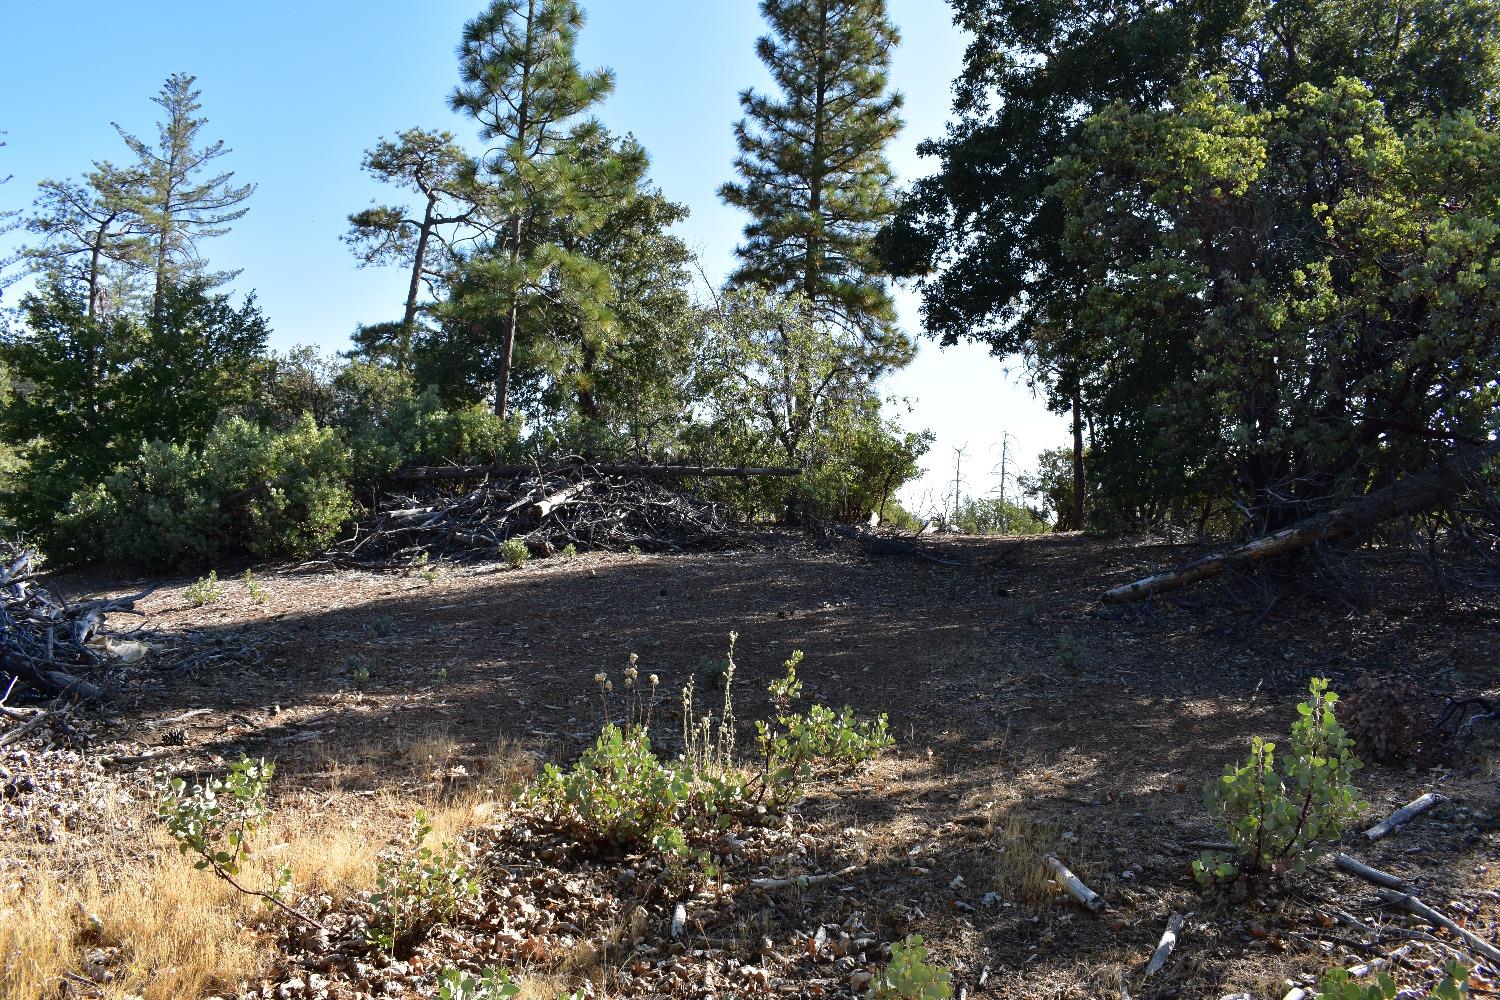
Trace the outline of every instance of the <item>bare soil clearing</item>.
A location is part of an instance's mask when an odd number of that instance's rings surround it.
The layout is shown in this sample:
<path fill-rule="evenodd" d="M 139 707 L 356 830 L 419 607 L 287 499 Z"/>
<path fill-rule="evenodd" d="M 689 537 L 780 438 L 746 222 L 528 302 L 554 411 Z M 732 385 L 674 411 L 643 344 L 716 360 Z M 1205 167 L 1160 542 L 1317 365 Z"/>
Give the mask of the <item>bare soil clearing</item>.
<path fill-rule="evenodd" d="M 276 760 L 279 808 L 366 817 L 370 798 L 391 793 L 418 800 L 468 786 L 502 740 L 550 760 L 570 760 L 599 729 L 596 672 L 619 673 L 631 653 L 673 693 L 739 634 L 736 714 L 746 721 L 766 714 L 765 686 L 795 648 L 805 651 L 805 700 L 890 714 L 897 751 L 853 775 L 824 779 L 790 819 L 724 849 L 724 877 L 674 898 L 643 858 L 586 856 L 499 811 L 468 834 L 487 886 L 479 917 L 439 932 L 393 968 L 367 956 L 358 971 L 288 931 L 262 970 L 265 996 L 433 995 L 431 973 L 446 963 L 499 964 L 593 984 L 597 995 L 848 996 L 888 942 L 918 931 L 971 997 L 1118 997 L 1160 997 L 1283 996 L 1291 980 L 1392 950 L 1399 940 L 1369 949 L 1370 929 L 1337 925 L 1332 908 L 1405 928 L 1377 906 L 1372 888 L 1336 872 L 1327 860 L 1266 897 L 1240 902 L 1201 895 L 1187 870 L 1195 841 L 1222 839 L 1203 811 L 1201 788 L 1259 734 L 1283 738 L 1310 675 L 1329 676 L 1340 690 L 1364 674 L 1418 677 L 1439 693 L 1500 691 L 1500 594 L 1440 593 L 1419 569 L 1371 559 L 1369 599 L 1358 606 L 1320 598 L 1317 584 L 1289 586 L 1272 606 L 1238 581 L 1135 607 L 1101 608 L 1101 590 L 1193 556 L 1191 547 L 1053 536 L 1024 539 L 945 538 L 931 544 L 960 567 L 788 543 L 765 551 L 668 556 L 593 555 L 437 571 L 436 579 L 347 571 L 262 575 L 269 600 L 258 604 L 231 578 L 221 601 L 193 609 L 179 580 L 138 603 L 150 625 L 198 651 L 185 668 L 167 672 L 156 657 L 126 668 L 107 721 L 89 731 L 111 793 L 143 789 L 154 770 L 210 771 L 244 754 Z M 1468 753 L 1449 768 L 1414 771 L 1369 767 L 1356 776 L 1375 820 L 1424 791 L 1439 790 L 1450 800 L 1373 846 L 1351 832 L 1344 849 L 1419 886 L 1426 898 L 1490 941 L 1500 928 L 1500 777 L 1487 731 Z M 23 888 L 30 859 L 82 855 L 135 832 L 37 807 L 47 790 L 12 791 L 0 806 L 0 885 Z M 1109 904 L 1094 916 L 1046 881 L 1042 856 L 1056 854 Z M 1172 913 L 1190 913 L 1173 957 L 1147 982 L 1140 976 Z M 62 579 L 68 598 L 137 589 L 137 580 Z M 783 890 L 755 890 L 747 880 L 846 870 L 848 875 Z M 659 708 L 665 747 L 675 752 L 676 697 Z M 33 754 L 0 781 L 47 772 L 45 754 Z M 1392 972 L 1419 981 L 1439 955 L 1433 951 Z M 674 943 L 669 929 L 676 899 L 685 901 L 686 933 Z"/>

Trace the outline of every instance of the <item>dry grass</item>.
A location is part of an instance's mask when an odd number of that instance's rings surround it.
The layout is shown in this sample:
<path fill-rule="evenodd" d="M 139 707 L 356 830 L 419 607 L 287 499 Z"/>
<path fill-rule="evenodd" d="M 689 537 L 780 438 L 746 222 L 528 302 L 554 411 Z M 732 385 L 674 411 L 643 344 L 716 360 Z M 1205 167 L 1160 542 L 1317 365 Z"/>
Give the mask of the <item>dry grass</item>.
<path fill-rule="evenodd" d="M 0 888 L 0 1000 L 48 1000 L 72 994 L 69 979 L 85 987 L 84 994 L 147 1000 L 176 1000 L 229 991 L 260 974 L 272 952 L 268 935 L 282 918 L 206 872 L 196 870 L 148 815 L 142 802 L 130 818 L 151 832 L 116 849 L 38 850 L 16 862 L 17 884 Z M 460 782 L 431 781 L 409 794 L 350 795 L 338 791 L 340 772 L 335 764 L 331 792 L 280 800 L 268 826 L 258 833 L 240 881 L 251 887 L 271 885 L 276 868 L 289 865 L 296 894 L 329 895 L 337 903 L 372 886 L 378 852 L 401 836 L 418 807 L 427 810 L 435 842 L 456 841 L 495 817 L 511 789 L 535 772 L 535 760 L 511 744 L 500 744 L 473 765 L 473 776 Z M 407 749 L 406 760 L 439 768 L 456 760 L 458 745 L 439 735 Z M 526 981 L 522 996 L 540 1000 L 562 994 L 561 985 L 543 977 Z"/>
<path fill-rule="evenodd" d="M 159 835 L 144 856 L 76 858 L 72 870 L 65 867 L 66 859 L 38 856 L 23 885 L 0 901 L 0 997 L 39 1000 L 65 995 L 63 983 L 71 976 L 100 981 L 106 997 L 138 996 L 148 1000 L 200 997 L 250 979 L 260 970 L 269 952 L 255 932 L 246 929 L 252 917 L 262 912 L 255 903 L 223 883 L 194 869 Z"/>
<path fill-rule="evenodd" d="M 358 812 L 344 815 L 329 814 L 315 808 L 296 808 L 283 805 L 257 839 L 262 844 L 256 860 L 267 866 L 288 865 L 295 891 L 311 895 L 326 894 L 337 903 L 371 886 L 378 851 L 397 834 L 403 813 L 396 798 L 383 795 L 360 800 Z"/>
<path fill-rule="evenodd" d="M 1064 843 L 1061 830 L 1054 825 L 1037 821 L 1019 809 L 1011 808 L 992 812 L 987 832 L 997 851 L 989 868 L 994 888 L 1003 898 L 1024 903 L 1031 906 L 1040 906 L 1056 898 L 1057 890 L 1045 862 L 1046 855 L 1057 854 Z M 1076 866 L 1077 860 L 1069 857 L 1069 863 Z"/>

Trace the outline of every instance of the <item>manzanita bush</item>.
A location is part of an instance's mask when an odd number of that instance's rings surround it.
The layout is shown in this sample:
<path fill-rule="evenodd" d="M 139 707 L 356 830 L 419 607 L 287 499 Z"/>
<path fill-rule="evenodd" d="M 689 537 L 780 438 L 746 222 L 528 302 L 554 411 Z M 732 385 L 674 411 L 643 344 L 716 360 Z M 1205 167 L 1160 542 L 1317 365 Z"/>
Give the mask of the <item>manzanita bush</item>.
<path fill-rule="evenodd" d="M 1326 973 L 1321 980 L 1316 1000 L 1394 1000 L 1398 995 L 1397 985 L 1391 977 L 1381 972 L 1374 983 L 1365 985 L 1354 983 L 1345 969 L 1333 969 Z M 1468 987 L 1468 970 L 1454 961 L 1446 967 L 1443 980 L 1429 993 L 1420 1000 L 1462 1000 L 1470 995 Z M 1416 1000 L 1416 994 L 1401 994 L 1410 997 Z"/>
<path fill-rule="evenodd" d="M 904 941 L 891 944 L 891 960 L 871 983 L 867 992 L 867 1000 L 945 1000 L 952 996 L 951 973 L 944 967 L 928 961 L 928 953 L 921 936 L 913 934 Z"/>
<path fill-rule="evenodd" d="M 549 809 L 585 841 L 616 847 L 649 845 L 666 856 L 681 859 L 701 857 L 690 845 L 695 836 L 726 828 L 762 808 L 780 809 L 796 799 L 818 764 L 853 765 L 872 758 L 892 745 L 886 716 L 862 723 L 848 707 L 839 712 L 814 704 L 805 715 L 790 710 L 802 689 L 795 670 L 803 657 L 798 651 L 785 663 L 785 674 L 769 685 L 775 711 L 771 719 L 757 722 L 760 767 L 751 769 L 737 757 L 733 692 L 735 635 L 731 634 L 720 713 L 695 714 L 692 681 L 683 689 L 683 754 L 675 761 L 663 761 L 653 749 L 650 728 L 659 680 L 651 674 L 649 688 L 640 682 L 635 656 L 621 678 L 627 701 L 623 724 L 615 724 L 609 708 L 615 684 L 602 674 L 596 676 L 604 715 L 604 727 L 595 742 L 567 771 L 550 764 L 527 791 L 527 800 Z"/>
<path fill-rule="evenodd" d="M 433 848 L 426 843 L 433 829 L 424 810 L 419 810 L 410 825 L 406 850 L 377 860 L 376 888 L 369 898 L 376 914 L 366 931 L 367 941 L 391 953 L 438 924 L 453 919 L 463 901 L 478 896 L 478 884 L 460 857 L 456 846 L 447 841 Z"/>
<path fill-rule="evenodd" d="M 1308 700 L 1298 705 L 1287 750 L 1278 760 L 1275 743 L 1255 737 L 1247 761 L 1227 767 L 1222 776 L 1206 785 L 1205 798 L 1209 812 L 1226 823 L 1236 850 L 1233 856 L 1208 852 L 1192 864 L 1196 878 L 1204 883 L 1301 870 L 1341 835 L 1345 827 L 1364 807 L 1351 780 L 1354 771 L 1363 765 L 1352 753 L 1353 743 L 1338 722 L 1334 709 L 1338 698 L 1324 678 L 1311 679 Z"/>
<path fill-rule="evenodd" d="M 222 777 L 214 776 L 190 785 L 183 777 L 159 777 L 157 788 L 157 814 L 182 853 L 197 855 L 194 868 L 210 872 L 240 892 L 263 899 L 267 904 L 307 924 L 322 927 L 319 921 L 291 907 L 285 900 L 292 876 L 286 865 L 276 871 L 273 884 L 263 890 L 246 885 L 240 880 L 242 867 L 250 852 L 249 837 L 269 818 L 268 792 L 275 769 L 273 762 L 243 758 Z"/>

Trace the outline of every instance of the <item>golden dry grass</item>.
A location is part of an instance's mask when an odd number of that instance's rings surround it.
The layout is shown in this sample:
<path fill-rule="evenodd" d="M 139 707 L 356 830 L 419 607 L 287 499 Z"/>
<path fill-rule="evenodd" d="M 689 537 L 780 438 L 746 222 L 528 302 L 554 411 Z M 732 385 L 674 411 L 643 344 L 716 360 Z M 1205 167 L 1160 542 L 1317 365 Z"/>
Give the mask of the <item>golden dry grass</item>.
<path fill-rule="evenodd" d="M 259 906 L 224 883 L 193 869 L 162 836 L 154 836 L 142 857 L 116 856 L 66 859 L 38 856 L 21 884 L 0 900 L 0 997 L 37 1000 L 62 996 L 66 978 L 100 981 L 105 997 L 139 996 L 147 1000 L 201 997 L 252 978 L 260 969 L 267 951 L 247 925 Z"/>
<path fill-rule="evenodd" d="M 1058 853 L 1063 840 L 1061 832 L 1055 825 L 1038 822 L 1017 808 L 992 813 L 988 832 L 997 850 L 990 867 L 994 888 L 1004 898 L 1038 906 L 1055 898 L 1057 890 L 1045 861 L 1046 855 Z M 1078 860 L 1070 858 L 1069 863 L 1076 866 Z"/>
<path fill-rule="evenodd" d="M 110 848 L 38 849 L 17 860 L 15 884 L 0 886 L 0 1000 L 45 1000 L 66 995 L 68 979 L 84 987 L 83 994 L 163 1000 L 200 997 L 228 991 L 261 973 L 271 952 L 270 939 L 254 927 L 285 919 L 207 872 L 196 870 L 140 806 L 141 815 L 131 817 L 149 832 Z M 426 810 L 433 829 L 431 841 L 455 841 L 496 816 L 512 787 L 534 774 L 535 761 L 512 744 L 500 744 L 473 765 L 473 777 L 460 783 L 429 782 L 418 793 L 354 796 L 335 790 L 278 803 L 269 825 L 257 833 L 240 881 L 251 888 L 271 885 L 276 868 L 289 866 L 295 894 L 328 895 L 337 903 L 372 886 L 378 852 L 401 837 L 418 807 Z M 406 751 L 412 763 L 452 761 L 458 750 L 450 739 L 436 737 Z M 528 981 L 522 995 L 536 1000 L 561 994 L 560 985 L 543 978 Z"/>

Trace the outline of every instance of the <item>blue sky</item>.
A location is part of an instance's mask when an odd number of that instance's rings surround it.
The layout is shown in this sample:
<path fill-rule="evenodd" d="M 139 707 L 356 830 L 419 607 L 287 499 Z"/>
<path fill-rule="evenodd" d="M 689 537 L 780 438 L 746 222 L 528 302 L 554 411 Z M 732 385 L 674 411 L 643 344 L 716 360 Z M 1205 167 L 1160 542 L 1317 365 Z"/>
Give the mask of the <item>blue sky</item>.
<path fill-rule="evenodd" d="M 255 291 L 274 328 L 273 347 L 307 344 L 340 350 L 357 323 L 388 319 L 399 311 L 404 281 L 392 270 L 358 269 L 340 239 L 347 215 L 384 194 L 358 170 L 363 151 L 380 137 L 410 126 L 449 128 L 467 142 L 473 130 L 444 104 L 455 82 L 454 50 L 463 22 L 480 10 L 482 0 L 322 0 L 192 5 L 148 0 L 13 4 L 5 16 L 4 60 L 0 60 L 0 127 L 8 144 L 0 153 L 0 176 L 15 175 L 0 191 L 0 208 L 23 207 L 41 179 L 79 175 L 97 158 L 127 158 L 111 121 L 139 134 L 151 134 L 157 108 L 149 99 L 171 71 L 196 74 L 211 136 L 225 139 L 234 152 L 221 162 L 258 186 L 248 216 L 206 249 L 216 269 L 243 269 L 236 288 Z M 582 62 L 614 69 L 618 88 L 599 115 L 612 130 L 635 133 L 653 156 L 653 177 L 669 196 L 692 207 L 680 231 L 716 279 L 728 271 L 744 219 L 717 201 L 716 188 L 731 175 L 738 91 L 767 81 L 752 46 L 764 27 L 755 0 L 584 0 L 590 20 L 579 42 Z M 966 446 L 965 493 L 991 491 L 1003 433 L 1027 466 L 1040 449 L 1066 443 L 1066 426 L 1030 394 L 1019 374 L 978 346 L 943 349 L 926 340 L 914 365 L 890 379 L 885 391 L 911 400 L 905 423 L 937 433 L 925 478 L 905 493 L 914 504 L 951 487 L 954 448 Z M 899 176 L 910 180 L 931 169 L 914 153 L 918 141 L 942 133 L 965 42 L 943 0 L 890 0 L 890 12 L 904 36 L 893 67 L 894 84 L 906 95 L 907 128 L 889 152 Z M 914 332 L 920 325 L 914 295 L 901 294 L 903 323 Z"/>

